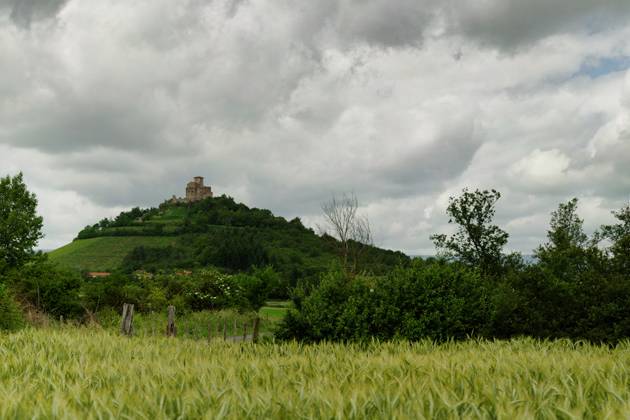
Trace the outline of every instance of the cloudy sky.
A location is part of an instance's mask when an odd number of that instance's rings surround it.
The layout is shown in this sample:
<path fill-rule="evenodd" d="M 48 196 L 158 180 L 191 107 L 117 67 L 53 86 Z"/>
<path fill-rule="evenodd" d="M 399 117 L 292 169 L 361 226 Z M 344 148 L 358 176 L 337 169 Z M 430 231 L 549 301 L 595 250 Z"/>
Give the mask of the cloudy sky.
<path fill-rule="evenodd" d="M 215 192 L 314 225 L 319 220 L 320 204 L 336 192 L 355 191 L 371 221 L 378 245 L 417 254 L 434 253 L 429 234 L 448 231 L 444 210 L 449 198 L 466 186 L 498 189 L 504 194 L 497 209 L 497 220 L 510 234 L 510 249 L 528 252 L 544 239 L 550 213 L 560 202 L 577 195 L 588 230 L 610 220 L 610 212 L 630 199 L 630 2 L 626 0 L 276 0 L 0 0 L 0 176 L 23 171 L 29 187 L 38 194 L 46 232 L 41 248 L 54 248 L 71 240 L 80 228 L 133 206 L 154 206 L 173 194 L 182 195 L 185 182 L 194 175 L 204 175 Z"/>

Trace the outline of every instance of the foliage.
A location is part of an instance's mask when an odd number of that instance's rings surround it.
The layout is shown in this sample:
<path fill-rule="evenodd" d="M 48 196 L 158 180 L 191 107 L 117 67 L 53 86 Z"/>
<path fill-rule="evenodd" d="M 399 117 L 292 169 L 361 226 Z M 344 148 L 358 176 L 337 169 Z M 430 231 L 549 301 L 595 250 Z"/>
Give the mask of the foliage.
<path fill-rule="evenodd" d="M 583 221 L 577 215 L 578 200 L 575 198 L 566 203 L 561 203 L 556 211 L 552 212 L 550 224 L 550 229 L 547 234 L 548 242 L 537 249 L 535 255 L 541 267 L 546 270 L 563 279 L 576 279 L 581 272 L 588 269 L 587 254 L 597 252 L 594 248 L 589 246 L 587 235 L 583 231 Z"/>
<path fill-rule="evenodd" d="M 23 266 L 9 271 L 5 275 L 6 284 L 14 291 L 21 300 L 29 303 L 39 310 L 57 317 L 61 315 L 68 318 L 81 316 L 84 312 L 79 296 L 82 280 L 78 273 L 61 269 L 47 261 L 45 257 L 40 257 Z"/>
<path fill-rule="evenodd" d="M 491 312 L 489 295 L 479 275 L 473 271 L 461 265 L 441 262 L 427 263 L 418 260 L 408 268 L 400 268 L 383 277 L 356 277 L 349 283 L 342 272 L 332 271 L 325 275 L 318 287 L 296 300 L 296 310 L 288 314 L 277 335 L 282 338 L 296 338 L 308 341 L 333 340 L 364 340 L 374 337 L 381 339 L 403 338 L 414 340 L 425 338 L 440 340 L 487 334 Z"/>
<path fill-rule="evenodd" d="M 251 266 L 266 265 L 269 259 L 267 252 L 262 242 L 255 232 L 250 232 L 241 230 L 223 236 L 220 240 L 216 241 L 216 235 L 211 236 L 206 242 L 202 240 L 198 242 L 199 246 L 197 252 L 200 265 L 205 266 L 210 265 L 227 268 L 231 270 L 238 271 L 248 270 Z"/>
<path fill-rule="evenodd" d="M 11 293 L 4 283 L 0 283 L 0 331 L 13 331 L 22 327 L 24 323 L 22 314 Z"/>
<path fill-rule="evenodd" d="M 231 275 L 210 268 L 191 271 L 165 272 L 154 274 L 146 272 L 137 272 L 133 274 L 115 273 L 105 278 L 85 279 L 82 290 L 84 304 L 90 311 L 95 312 L 107 307 L 118 309 L 125 303 L 133 303 L 139 312 L 163 311 L 167 305 L 174 305 L 180 311 L 185 312 L 233 308 L 241 310 L 257 310 L 263 305 L 271 290 L 278 281 L 278 274 L 268 267 L 263 269 L 256 269 L 250 274 Z"/>
<path fill-rule="evenodd" d="M 472 267 L 477 267 L 485 273 L 497 274 L 501 271 L 502 250 L 508 239 L 508 234 L 497 226 L 491 223 L 495 213 L 495 206 L 501 195 L 497 190 L 477 190 L 471 192 L 464 188 L 462 195 L 456 198 L 451 196 L 447 210 L 449 217 L 449 223 L 454 223 L 458 225 L 456 233 L 449 237 L 443 234 L 436 234 L 431 237 L 439 251 L 445 256 L 454 258 Z"/>
<path fill-rule="evenodd" d="M 37 200 L 34 194 L 29 192 L 24 182 L 22 173 L 12 177 L 8 176 L 0 178 L 0 273 L 5 268 L 17 267 L 25 262 L 33 256 L 33 249 L 43 236 L 42 231 L 43 219 L 37 215 Z"/>
<path fill-rule="evenodd" d="M 235 276 L 236 283 L 238 284 L 243 292 L 243 296 L 252 310 L 258 311 L 265 303 L 274 289 L 278 287 L 280 283 L 280 276 L 272 267 L 268 266 L 263 268 L 254 267 L 251 274 L 246 274 L 242 273 Z"/>
<path fill-rule="evenodd" d="M 142 209 L 136 207 L 127 212 L 121 212 L 115 219 L 104 219 L 93 225 L 85 227 L 78 235 L 76 239 L 87 239 L 101 236 L 105 233 L 116 236 L 126 236 L 129 232 L 140 233 L 148 235 L 160 235 L 163 231 L 163 226 L 159 225 L 151 225 L 149 229 L 135 230 L 115 230 L 111 228 L 135 226 L 141 226 L 144 218 L 149 218 L 158 214 L 158 208 Z"/>

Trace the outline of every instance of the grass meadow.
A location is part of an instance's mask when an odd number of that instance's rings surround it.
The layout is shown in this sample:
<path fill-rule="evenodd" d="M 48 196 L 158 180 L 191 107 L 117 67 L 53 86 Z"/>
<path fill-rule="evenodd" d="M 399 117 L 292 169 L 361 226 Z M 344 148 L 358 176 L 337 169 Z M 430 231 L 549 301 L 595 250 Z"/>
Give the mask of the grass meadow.
<path fill-rule="evenodd" d="M 256 312 L 247 312 L 241 313 L 237 311 L 229 310 L 190 312 L 182 314 L 176 312 L 175 324 L 179 336 L 194 339 L 203 339 L 223 337 L 223 328 L 228 337 L 241 337 L 245 326 L 247 334 L 251 335 L 253 328 L 253 324 Z M 167 323 L 167 311 L 162 312 L 142 313 L 134 313 L 134 335 L 138 337 L 148 337 L 165 335 L 165 331 Z M 263 337 L 272 336 L 275 329 L 286 313 L 289 308 L 283 307 L 263 306 L 258 313 L 260 319 L 259 330 Z M 116 310 L 105 310 L 96 314 L 98 322 L 105 330 L 115 333 L 120 330 L 121 316 Z"/>
<path fill-rule="evenodd" d="M 626 418 L 630 412 L 630 344 L 626 343 L 613 348 L 567 341 L 543 342 L 527 339 L 495 342 L 473 341 L 437 345 L 430 342 L 408 343 L 332 344 L 302 345 L 295 343 L 232 343 L 217 339 L 211 341 L 182 338 L 146 337 L 124 338 L 110 331 L 67 326 L 58 328 L 27 329 L 13 334 L 0 333 L 0 418 L 137 418 L 141 419 L 192 418 L 285 418 L 416 418 L 439 419 L 462 418 Z"/>

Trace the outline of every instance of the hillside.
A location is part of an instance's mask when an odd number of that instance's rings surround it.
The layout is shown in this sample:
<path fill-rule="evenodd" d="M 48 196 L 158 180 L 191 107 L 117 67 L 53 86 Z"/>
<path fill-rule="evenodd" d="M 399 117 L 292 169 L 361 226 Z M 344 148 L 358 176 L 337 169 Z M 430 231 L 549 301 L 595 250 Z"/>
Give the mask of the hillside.
<path fill-rule="evenodd" d="M 101 271 L 112 271 L 120 267 L 124 258 L 128 255 L 136 248 L 140 246 L 151 247 L 163 247 L 172 245 L 177 241 L 177 237 L 159 236 L 155 237 L 147 236 L 130 236 L 126 237 L 101 237 L 76 240 L 48 254 L 50 259 L 65 267 L 78 270 Z"/>
<path fill-rule="evenodd" d="M 162 204 L 159 208 L 142 209 L 136 208 L 122 213 L 113 219 L 105 219 L 82 230 L 73 242 L 50 253 L 51 260 L 71 269 L 91 271 L 129 271 L 139 269 L 150 270 L 181 268 L 195 268 L 212 265 L 231 271 L 247 270 L 253 265 L 271 265 L 283 276 L 287 283 L 293 284 L 300 279 L 315 276 L 337 261 L 336 240 L 328 236 L 320 236 L 304 226 L 298 218 L 288 221 L 284 218 L 275 216 L 268 210 L 247 207 L 226 196 L 222 196 L 193 203 Z M 409 258 L 401 253 L 367 246 L 362 255 L 362 268 L 371 273 L 379 274 L 396 265 L 407 262 Z"/>

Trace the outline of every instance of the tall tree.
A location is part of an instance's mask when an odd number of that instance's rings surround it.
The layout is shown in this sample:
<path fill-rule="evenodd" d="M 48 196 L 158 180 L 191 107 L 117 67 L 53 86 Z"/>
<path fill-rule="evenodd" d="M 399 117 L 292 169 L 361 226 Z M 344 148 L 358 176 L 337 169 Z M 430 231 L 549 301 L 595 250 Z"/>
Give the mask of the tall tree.
<path fill-rule="evenodd" d="M 551 213 L 550 227 L 547 233 L 548 242 L 538 247 L 534 252 L 539 261 L 541 268 L 551 272 L 559 278 L 571 282 L 579 278 L 580 274 L 591 268 L 594 258 L 600 256 L 593 244 L 583 230 L 583 220 L 577 215 L 578 201 L 576 197 L 567 202 L 559 204 L 558 209 Z"/>
<path fill-rule="evenodd" d="M 15 267 L 21 265 L 34 254 L 33 249 L 43 236 L 42 232 L 43 220 L 37 213 L 37 200 L 35 195 L 28 190 L 23 180 L 23 176 L 20 172 L 17 176 L 0 178 L 0 271 L 8 267 Z"/>
<path fill-rule="evenodd" d="M 588 239 L 587 235 L 583 231 L 583 220 L 577 215 L 578 199 L 574 198 L 565 203 L 561 203 L 556 211 L 551 213 L 550 230 L 547 232 L 548 242 L 543 248 L 561 250 L 568 249 L 572 247 L 582 247 L 587 243 Z"/>
<path fill-rule="evenodd" d="M 459 197 L 450 197 L 447 212 L 449 216 L 449 223 L 454 223 L 458 225 L 456 233 L 450 236 L 439 234 L 431 236 L 440 254 L 460 261 L 468 265 L 480 268 L 485 274 L 496 274 L 501 270 L 502 260 L 502 249 L 507 243 L 509 235 L 497 226 L 491 223 L 495 214 L 495 206 L 501 195 L 497 190 L 475 190 L 474 193 L 465 188 Z"/>

